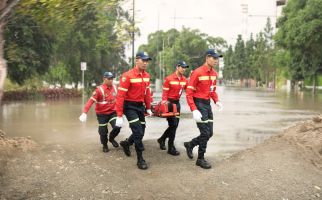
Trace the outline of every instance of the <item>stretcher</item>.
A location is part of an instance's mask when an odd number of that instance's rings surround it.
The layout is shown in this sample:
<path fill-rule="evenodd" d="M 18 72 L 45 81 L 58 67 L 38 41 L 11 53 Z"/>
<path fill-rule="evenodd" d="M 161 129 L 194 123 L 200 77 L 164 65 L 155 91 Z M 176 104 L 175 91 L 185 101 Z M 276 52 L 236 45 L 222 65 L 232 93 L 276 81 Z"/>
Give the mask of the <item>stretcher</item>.
<path fill-rule="evenodd" d="M 179 114 L 176 104 L 171 103 L 168 101 L 161 101 L 159 102 L 153 102 L 151 105 L 151 110 L 153 114 L 153 116 L 165 118 L 174 116 L 178 116 Z"/>

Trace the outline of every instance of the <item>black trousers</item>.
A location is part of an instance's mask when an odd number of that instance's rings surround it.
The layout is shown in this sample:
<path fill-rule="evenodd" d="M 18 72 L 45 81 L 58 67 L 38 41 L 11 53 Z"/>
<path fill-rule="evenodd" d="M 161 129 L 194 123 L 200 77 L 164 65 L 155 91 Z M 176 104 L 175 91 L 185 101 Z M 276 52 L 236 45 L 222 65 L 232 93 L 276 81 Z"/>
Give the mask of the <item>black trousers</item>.
<path fill-rule="evenodd" d="M 199 110 L 202 115 L 202 122 L 196 124 L 199 129 L 200 133 L 201 134 L 197 137 L 192 139 L 191 144 L 193 147 L 198 145 L 199 146 L 198 153 L 198 157 L 199 159 L 204 158 L 204 153 L 206 152 L 207 144 L 208 140 L 213 136 L 213 114 L 211 109 L 210 100 L 206 100 L 202 99 L 194 98 L 194 101 L 198 110 Z"/>
<path fill-rule="evenodd" d="M 108 139 L 108 130 L 107 126 L 109 122 L 110 123 L 113 129 L 112 130 L 110 133 L 110 137 L 113 138 L 114 138 L 118 135 L 120 131 L 120 127 L 116 127 L 115 125 L 116 119 L 116 112 L 114 112 L 110 114 L 96 114 L 97 116 L 98 124 L 99 122 L 98 132 L 100 136 L 100 140 L 102 145 L 105 146 L 107 145 Z"/>
<path fill-rule="evenodd" d="M 168 143 L 168 147 L 172 147 L 174 146 L 174 142 L 176 134 L 176 131 L 179 124 L 180 118 L 179 116 L 172 116 L 167 118 L 168 123 L 168 127 L 165 131 L 161 137 L 164 141 L 167 138 L 169 138 Z M 171 104 L 169 104 L 169 111 L 172 111 L 172 104 L 175 104 L 176 104 L 177 110 L 180 114 L 180 108 L 181 110 L 180 103 L 178 100 L 176 101 L 169 100 L 169 101 Z"/>
<path fill-rule="evenodd" d="M 145 119 L 145 114 L 144 116 L 145 111 L 145 107 L 142 102 L 137 102 L 125 101 L 124 104 L 124 113 L 129 123 L 129 125 L 132 131 L 132 133 L 128 139 L 129 143 L 131 144 L 135 144 L 135 148 L 137 152 L 141 152 L 145 149 L 143 145 L 142 140 L 144 136 L 146 124 Z"/>

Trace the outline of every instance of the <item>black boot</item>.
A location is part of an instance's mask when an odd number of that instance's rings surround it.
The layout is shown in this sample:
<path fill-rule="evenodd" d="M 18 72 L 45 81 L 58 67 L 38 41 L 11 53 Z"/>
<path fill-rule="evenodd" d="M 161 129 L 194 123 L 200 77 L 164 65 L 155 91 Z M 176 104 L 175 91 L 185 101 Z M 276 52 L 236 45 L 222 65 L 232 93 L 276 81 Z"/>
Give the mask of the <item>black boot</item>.
<path fill-rule="evenodd" d="M 137 165 L 139 169 L 144 170 L 148 169 L 148 167 L 144 159 L 143 160 L 142 151 L 137 151 Z"/>
<path fill-rule="evenodd" d="M 164 140 L 161 136 L 157 141 L 159 144 L 161 150 L 166 150 L 165 142 L 165 138 Z"/>
<path fill-rule="evenodd" d="M 169 146 L 168 152 L 167 153 L 171 155 L 176 156 L 180 155 L 180 152 L 176 150 L 177 149 L 173 146 Z"/>
<path fill-rule="evenodd" d="M 116 148 L 119 147 L 119 144 L 115 141 L 115 137 L 119 134 L 120 130 L 120 128 L 116 127 L 111 131 L 109 138 L 109 140 L 113 146 L 114 147 Z"/>
<path fill-rule="evenodd" d="M 123 148 L 123 150 L 126 156 L 129 156 L 127 157 L 131 156 L 130 145 L 131 145 L 128 140 L 123 140 L 125 141 L 121 141 L 120 144 Z"/>
<path fill-rule="evenodd" d="M 110 139 L 110 142 L 113 146 L 114 147 L 116 148 L 120 146 L 119 145 L 114 139 Z"/>
<path fill-rule="evenodd" d="M 199 157 L 196 162 L 196 165 L 199 166 L 204 169 L 210 169 L 211 167 L 211 165 L 203 158 L 199 159 Z"/>
<path fill-rule="evenodd" d="M 186 149 L 187 156 L 191 159 L 193 159 L 193 148 L 190 142 L 184 142 L 184 146 Z"/>
<path fill-rule="evenodd" d="M 138 159 L 137 164 L 137 165 L 139 169 L 144 170 L 148 169 L 148 167 L 144 159 L 142 158 L 143 159 Z"/>
<path fill-rule="evenodd" d="M 103 148 L 102 149 L 104 153 L 110 152 L 109 151 L 109 149 L 107 145 L 103 145 Z"/>

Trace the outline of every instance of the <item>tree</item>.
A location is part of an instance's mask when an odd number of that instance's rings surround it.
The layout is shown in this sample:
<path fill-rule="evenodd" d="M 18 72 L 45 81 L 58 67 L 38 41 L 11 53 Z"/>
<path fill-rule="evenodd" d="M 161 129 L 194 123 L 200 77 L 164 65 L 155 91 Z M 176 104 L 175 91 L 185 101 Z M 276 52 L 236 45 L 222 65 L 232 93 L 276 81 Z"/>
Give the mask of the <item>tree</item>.
<path fill-rule="evenodd" d="M 246 69 L 245 76 L 246 74 L 245 78 L 249 79 L 250 78 L 256 79 L 256 73 L 255 58 L 255 42 L 253 38 L 253 33 L 252 35 L 251 33 L 250 38 L 247 42 L 246 40 L 245 51 L 245 59 L 246 57 L 245 64 L 246 66 L 245 71 Z"/>
<path fill-rule="evenodd" d="M 164 74 L 168 74 L 173 71 L 176 64 L 178 60 L 185 60 L 190 66 L 188 73 L 195 68 L 203 64 L 204 60 L 204 52 L 209 48 L 215 48 L 219 53 L 223 52 L 227 48 L 227 44 L 225 40 L 219 37 L 212 37 L 205 34 L 196 29 L 192 29 L 183 27 L 180 32 L 175 29 L 171 29 L 167 32 L 159 31 L 149 34 L 148 39 L 148 43 L 140 46 L 138 50 L 143 50 L 148 52 L 152 58 L 156 58 L 151 61 L 150 66 L 154 66 L 147 69 L 154 80 L 157 77 L 161 77 L 160 72 L 160 65 L 162 65 L 162 69 L 164 69 Z M 162 61 L 160 59 L 162 54 Z"/>
<path fill-rule="evenodd" d="M 5 46 L 5 56 L 7 60 L 8 70 L 8 77 L 13 81 L 21 85 L 28 79 L 36 75 L 42 75 L 46 73 L 48 69 L 50 61 L 50 55 L 52 51 L 51 43 L 50 41 L 51 39 L 42 28 L 34 21 L 32 17 L 24 15 L 13 15 L 10 20 L 7 24 L 5 31 L 5 37 L 7 42 Z"/>
<path fill-rule="evenodd" d="M 237 75 L 235 71 L 235 67 L 233 59 L 233 53 L 234 55 L 233 48 L 231 45 L 229 45 L 228 50 L 225 52 L 224 59 L 225 66 L 223 72 L 223 77 L 231 81 L 236 78 L 237 78 Z"/>
<path fill-rule="evenodd" d="M 8 19 L 8 15 L 16 4 L 20 1 L 18 0 L 1 0 L 0 3 L 0 105 L 3 95 L 4 87 L 3 89 L 5 79 L 7 74 L 7 70 L 6 61 L 4 58 L 4 39 L 3 34 L 5 26 L 6 23 Z"/>
<path fill-rule="evenodd" d="M 238 78 L 243 79 L 247 77 L 247 67 L 245 63 L 246 59 L 245 48 L 245 44 L 243 40 L 241 35 L 238 35 L 237 41 L 234 48 L 234 52 L 233 61 L 235 65 L 235 69 L 237 73 Z"/>
<path fill-rule="evenodd" d="M 67 69 L 69 76 L 55 74 L 65 80 L 59 79 L 59 83 L 78 83 L 80 79 L 80 62 L 84 61 L 88 63 L 88 68 L 91 73 L 86 73 L 85 80 L 88 83 L 93 82 L 97 83 L 101 81 L 103 71 L 112 71 L 117 72 L 122 71 L 127 68 L 127 64 L 124 59 L 125 44 L 130 41 L 130 37 L 129 32 L 132 32 L 128 13 L 121 8 L 121 0 L 110 0 L 106 1 L 88 0 L 71 0 L 67 1 L 61 0 L 41 1 L 23 0 L 16 8 L 12 15 L 12 19 L 7 29 L 7 35 L 6 56 L 9 62 L 9 78 L 20 84 L 27 78 L 43 75 L 47 72 L 52 75 L 59 72 L 63 73 Z M 64 66 L 64 70 L 61 70 L 60 66 Z"/>
<path fill-rule="evenodd" d="M 289 69 L 293 74 L 292 78 L 296 81 L 306 78 L 311 78 L 313 81 L 313 88 L 312 92 L 315 93 L 316 80 L 318 75 L 322 73 L 322 51 L 321 47 L 322 39 L 322 0 L 290 0 L 283 11 L 283 16 L 278 21 L 279 29 L 275 38 L 278 45 L 283 48 L 287 49 L 290 53 L 290 62 Z"/>
<path fill-rule="evenodd" d="M 48 72 L 47 71 L 46 77 L 46 81 L 50 83 L 51 84 L 56 85 L 58 82 L 62 88 L 66 82 L 66 80 L 71 80 L 71 78 L 66 65 L 64 63 L 60 62 L 57 66 L 52 66 Z"/>

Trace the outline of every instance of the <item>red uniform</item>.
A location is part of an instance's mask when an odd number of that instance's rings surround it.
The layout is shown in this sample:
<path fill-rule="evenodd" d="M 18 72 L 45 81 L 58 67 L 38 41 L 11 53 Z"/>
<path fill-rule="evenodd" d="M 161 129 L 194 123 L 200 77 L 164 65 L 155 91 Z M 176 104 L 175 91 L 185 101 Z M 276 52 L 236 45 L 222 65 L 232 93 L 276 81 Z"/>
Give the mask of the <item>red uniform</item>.
<path fill-rule="evenodd" d="M 182 93 L 187 87 L 188 83 L 187 79 L 183 75 L 179 76 L 178 76 L 175 71 L 174 73 L 166 77 L 163 87 L 162 100 L 166 100 L 165 101 L 169 99 L 179 100 Z"/>
<path fill-rule="evenodd" d="M 118 117 L 122 116 L 123 112 L 123 107 L 124 101 L 141 102 L 145 103 L 146 109 L 150 109 L 151 107 L 151 101 L 150 80 L 150 75 L 145 71 L 144 70 L 141 74 L 139 71 L 138 67 L 135 66 L 134 68 L 122 74 L 121 78 L 120 79 L 120 83 L 116 100 L 116 112 Z"/>
<path fill-rule="evenodd" d="M 92 96 L 88 101 L 85 106 L 83 112 L 86 113 L 87 113 L 94 102 L 96 103 L 95 112 L 98 114 L 109 114 L 115 112 L 115 100 L 117 91 L 115 86 L 108 86 L 105 84 L 101 84 L 103 85 L 98 86 L 95 91 L 94 91 Z"/>
<path fill-rule="evenodd" d="M 186 92 L 187 101 L 189 106 L 192 112 L 193 111 L 197 109 L 197 108 L 194 102 L 193 98 L 197 98 L 209 100 L 211 97 L 215 103 L 219 101 L 218 96 L 216 92 L 216 80 L 218 76 L 218 75 L 215 69 L 211 68 L 209 70 L 209 67 L 204 64 L 192 72 L 188 86 Z"/>

